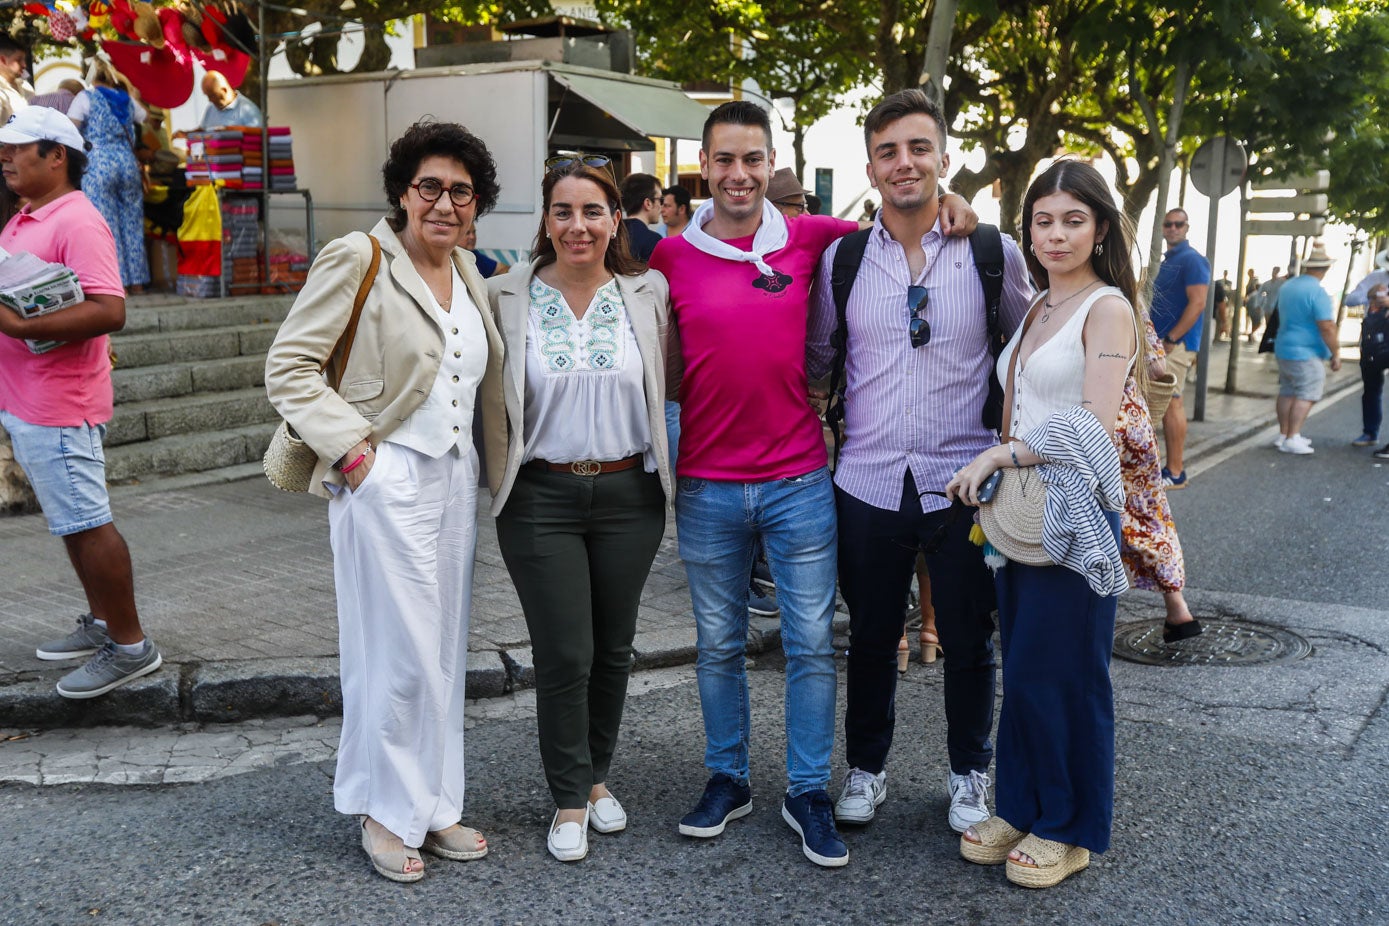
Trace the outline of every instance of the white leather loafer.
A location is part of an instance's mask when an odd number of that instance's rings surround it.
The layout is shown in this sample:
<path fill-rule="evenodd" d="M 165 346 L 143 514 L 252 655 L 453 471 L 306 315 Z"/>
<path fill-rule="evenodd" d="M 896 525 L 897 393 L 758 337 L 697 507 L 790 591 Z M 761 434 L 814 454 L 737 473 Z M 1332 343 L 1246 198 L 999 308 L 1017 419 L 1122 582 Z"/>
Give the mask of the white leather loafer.
<path fill-rule="evenodd" d="M 553 820 L 547 839 L 548 850 L 555 858 L 563 862 L 574 862 L 586 857 L 588 850 L 587 828 L 589 821 L 589 812 L 586 807 L 584 821 L 558 823 L 558 810 Z"/>
<path fill-rule="evenodd" d="M 624 830 L 628 822 L 625 811 L 617 799 L 610 795 L 588 804 L 589 825 L 594 831 L 604 834 L 614 833 Z"/>

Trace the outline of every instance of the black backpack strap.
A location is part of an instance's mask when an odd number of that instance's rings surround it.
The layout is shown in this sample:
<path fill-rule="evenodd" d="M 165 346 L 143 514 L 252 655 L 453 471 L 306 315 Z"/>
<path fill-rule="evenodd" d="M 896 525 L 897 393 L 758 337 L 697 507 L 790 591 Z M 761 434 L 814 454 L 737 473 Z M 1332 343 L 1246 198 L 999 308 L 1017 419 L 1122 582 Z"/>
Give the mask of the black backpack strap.
<path fill-rule="evenodd" d="M 985 301 L 988 344 L 992 356 L 997 359 L 1007 341 L 1000 322 L 1000 308 L 1004 277 L 1004 258 L 1000 232 L 997 226 L 981 223 L 969 237 L 973 258 L 983 291 Z M 981 416 L 982 425 L 992 430 L 999 430 L 1002 424 L 1003 392 L 1001 385 L 991 369 L 988 377 L 989 391 Z"/>
<path fill-rule="evenodd" d="M 831 338 L 834 355 L 829 384 L 829 396 L 825 419 L 833 436 L 836 462 L 842 441 L 841 425 L 844 418 L 845 371 L 847 352 L 848 332 L 846 319 L 848 302 L 872 229 L 860 229 L 841 238 L 832 262 L 831 288 L 836 308 L 837 324 Z"/>

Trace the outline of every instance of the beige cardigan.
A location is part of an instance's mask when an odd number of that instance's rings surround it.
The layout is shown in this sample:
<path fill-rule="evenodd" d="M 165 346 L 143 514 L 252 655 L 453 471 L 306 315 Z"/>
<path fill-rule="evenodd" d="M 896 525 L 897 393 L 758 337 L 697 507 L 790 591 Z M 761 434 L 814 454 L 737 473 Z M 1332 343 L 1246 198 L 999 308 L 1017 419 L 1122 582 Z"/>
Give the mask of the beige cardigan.
<path fill-rule="evenodd" d="M 500 475 L 500 487 L 493 487 L 493 516 L 501 512 L 521 467 L 524 444 L 524 394 L 531 266 L 522 262 L 505 275 L 488 280 L 490 304 L 505 345 L 504 396 L 509 430 L 505 456 L 488 458 L 489 474 Z M 674 495 L 665 422 L 667 328 L 668 324 L 668 283 L 658 271 L 650 270 L 635 276 L 616 276 L 642 359 L 644 387 L 653 452 L 657 461 L 659 478 L 669 504 Z M 487 439 L 488 451 L 498 443 L 489 420 Z"/>
<path fill-rule="evenodd" d="M 320 458 L 310 483 L 310 492 L 327 497 L 322 480 L 343 484 L 343 477 L 330 467 L 364 437 L 377 445 L 425 401 L 442 361 L 444 334 L 431 307 L 429 292 L 398 237 L 383 218 L 370 233 L 380 241 L 383 258 L 363 307 L 355 340 L 341 383 L 341 394 L 332 390 L 318 370 L 345 331 L 357 291 L 370 261 L 371 247 L 366 234 L 354 233 L 330 242 L 316 257 L 306 281 L 268 352 L 265 377 L 268 396 L 279 413 Z M 499 458 L 505 451 L 506 414 L 501 393 L 503 344 L 487 305 L 487 288 L 469 251 L 456 247 L 452 258 L 479 312 L 487 338 L 488 360 L 474 406 L 485 436 L 483 457 Z M 495 495 L 501 472 L 498 468 L 488 481 Z M 336 372 L 336 357 L 327 369 L 330 379 Z M 499 439 L 497 448 L 486 444 Z"/>

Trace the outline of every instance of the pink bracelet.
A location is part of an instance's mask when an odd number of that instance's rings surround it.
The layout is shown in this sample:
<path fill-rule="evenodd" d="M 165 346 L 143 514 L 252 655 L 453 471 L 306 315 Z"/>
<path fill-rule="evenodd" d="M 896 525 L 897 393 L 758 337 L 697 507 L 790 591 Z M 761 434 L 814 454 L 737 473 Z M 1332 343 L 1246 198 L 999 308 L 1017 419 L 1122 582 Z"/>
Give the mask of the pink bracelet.
<path fill-rule="evenodd" d="M 360 465 L 367 458 L 367 452 L 364 452 L 346 466 L 342 467 L 339 471 L 344 475 Z"/>

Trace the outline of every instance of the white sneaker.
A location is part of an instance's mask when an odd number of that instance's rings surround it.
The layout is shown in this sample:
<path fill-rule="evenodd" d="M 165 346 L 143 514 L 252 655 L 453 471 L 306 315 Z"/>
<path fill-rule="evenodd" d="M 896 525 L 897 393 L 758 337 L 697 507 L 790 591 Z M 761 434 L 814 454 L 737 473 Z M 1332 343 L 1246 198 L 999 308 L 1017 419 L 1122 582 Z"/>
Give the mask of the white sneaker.
<path fill-rule="evenodd" d="M 1279 433 L 1273 441 L 1272 445 L 1275 449 L 1282 450 L 1285 442 L 1285 437 L 1283 434 Z"/>
<path fill-rule="evenodd" d="M 950 799 L 949 824 L 955 832 L 962 833 L 971 826 L 981 823 L 991 816 L 987 803 L 988 792 L 991 782 L 987 774 L 974 770 L 966 775 L 958 775 L 952 771 L 948 774 L 947 783 Z"/>
<path fill-rule="evenodd" d="M 1283 452 L 1300 455 L 1304 455 L 1311 454 L 1315 452 L 1310 440 L 1299 434 L 1287 437 L 1278 449 Z"/>
<path fill-rule="evenodd" d="M 853 767 L 847 775 L 842 793 L 834 808 L 835 819 L 844 822 L 866 824 L 874 818 L 877 806 L 883 803 L 887 795 L 885 770 L 875 775 Z"/>

